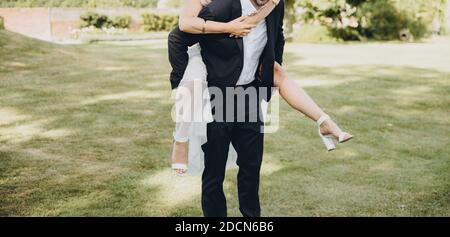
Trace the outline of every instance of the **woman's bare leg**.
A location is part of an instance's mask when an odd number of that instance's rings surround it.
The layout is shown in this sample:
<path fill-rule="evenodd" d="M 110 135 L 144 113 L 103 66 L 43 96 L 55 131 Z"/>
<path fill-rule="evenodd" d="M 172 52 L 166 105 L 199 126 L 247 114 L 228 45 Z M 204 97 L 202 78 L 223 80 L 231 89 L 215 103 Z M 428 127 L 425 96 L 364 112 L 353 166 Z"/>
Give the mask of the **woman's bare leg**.
<path fill-rule="evenodd" d="M 188 136 L 188 133 L 190 129 L 191 123 L 180 122 L 176 124 L 176 126 L 174 134 L 174 140 L 172 153 L 171 160 L 172 164 L 188 164 L 188 142 L 187 138 L 183 138 L 184 135 Z M 187 171 L 185 170 L 179 169 L 175 169 L 175 171 L 179 174 L 183 174 Z"/>
<path fill-rule="evenodd" d="M 291 107 L 298 111 L 302 113 L 314 121 L 318 121 L 321 116 L 325 114 L 324 112 L 304 90 L 294 81 L 289 79 L 286 74 L 283 68 L 277 63 L 275 65 L 275 86 L 279 88 L 280 94 Z M 340 128 L 331 120 L 327 120 L 327 121 L 323 123 L 321 127 L 321 131 L 323 135 L 328 135 L 332 134 L 333 136 L 338 137 L 341 132 Z"/>
<path fill-rule="evenodd" d="M 275 71 L 275 86 L 279 88 L 280 94 L 291 107 L 298 111 L 302 113 L 311 119 L 317 121 L 324 113 L 323 111 L 311 98 L 297 83 L 292 80 L 288 79 L 284 71 L 276 66 Z"/>
<path fill-rule="evenodd" d="M 182 82 L 176 92 L 176 111 L 177 115 L 176 119 L 177 121 L 173 136 L 174 140 L 171 160 L 173 164 L 188 164 L 188 154 L 189 140 L 192 124 L 191 120 L 192 118 L 192 109 L 194 105 L 194 92 L 196 84 L 196 81 L 192 80 L 188 80 Z M 176 173 L 183 174 L 187 172 L 187 170 L 181 169 L 175 169 Z"/>

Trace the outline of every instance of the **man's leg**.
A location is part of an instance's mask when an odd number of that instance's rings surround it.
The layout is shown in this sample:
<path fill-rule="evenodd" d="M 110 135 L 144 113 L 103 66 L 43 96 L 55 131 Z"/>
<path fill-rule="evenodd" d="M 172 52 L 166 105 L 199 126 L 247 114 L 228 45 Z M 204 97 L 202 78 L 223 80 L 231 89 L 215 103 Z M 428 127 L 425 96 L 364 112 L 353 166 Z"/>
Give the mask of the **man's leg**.
<path fill-rule="evenodd" d="M 238 158 L 237 163 L 239 167 L 238 178 L 238 190 L 240 210 L 244 217 L 258 217 L 261 215 L 261 211 L 259 199 L 259 190 L 260 172 L 263 156 L 263 148 L 264 134 L 259 131 L 260 126 L 249 123 L 237 123 L 233 131 L 232 143 L 238 154 Z"/>
<path fill-rule="evenodd" d="M 225 176 L 225 172 L 231 137 L 231 129 L 230 124 L 213 122 L 208 124 L 207 129 L 207 138 L 208 140 L 206 144 L 202 146 L 204 152 L 205 166 L 202 178 L 202 208 L 205 217 L 227 217 L 227 209 L 226 200 L 223 189 L 223 183 Z"/>

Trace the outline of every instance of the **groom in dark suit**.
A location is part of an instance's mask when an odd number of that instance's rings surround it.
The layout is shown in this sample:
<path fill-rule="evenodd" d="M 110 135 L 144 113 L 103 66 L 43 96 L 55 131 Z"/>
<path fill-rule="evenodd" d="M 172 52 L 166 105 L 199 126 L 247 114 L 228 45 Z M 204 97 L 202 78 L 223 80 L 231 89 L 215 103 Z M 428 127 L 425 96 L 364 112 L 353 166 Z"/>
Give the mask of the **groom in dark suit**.
<path fill-rule="evenodd" d="M 267 101 L 271 98 L 271 89 L 274 84 L 274 62 L 282 63 L 284 45 L 285 41 L 283 31 L 284 4 L 282 0 L 270 15 L 262 22 L 255 27 L 249 35 L 243 38 L 230 38 L 229 34 L 195 35 L 182 32 L 177 28 L 169 34 L 169 57 L 173 70 L 171 74 L 171 83 L 173 89 L 177 88 L 182 79 L 188 63 L 189 58 L 187 48 L 199 42 L 202 49 L 202 57 L 208 72 L 208 87 L 218 89 L 225 94 L 223 104 L 214 106 L 213 115 L 220 114 L 226 117 L 225 121 L 215 116 L 214 122 L 209 123 L 207 127 L 207 143 L 202 146 L 205 156 L 205 168 L 202 178 L 202 206 L 205 217 L 225 217 L 227 213 L 226 201 L 223 189 L 223 184 L 230 142 L 238 153 L 237 163 L 239 167 L 238 180 L 238 190 L 240 210 L 244 217 L 259 217 L 261 213 L 258 190 L 259 186 L 260 171 L 263 155 L 263 147 L 264 135 L 261 129 L 263 125 L 261 117 L 260 102 L 251 104 L 250 100 L 236 100 L 236 94 L 231 94 L 224 93 L 230 88 L 237 90 L 257 89 L 258 93 L 265 88 L 267 93 L 263 93 L 258 97 Z M 271 0 L 215 0 L 201 10 L 199 17 L 205 20 L 228 22 L 254 10 Z M 245 109 L 231 114 L 233 121 L 229 120 L 230 112 L 224 108 L 231 105 L 235 112 L 237 107 Z M 244 112 L 245 121 L 236 121 Z M 256 114 L 258 118 L 255 122 L 250 118 L 252 114 Z"/>

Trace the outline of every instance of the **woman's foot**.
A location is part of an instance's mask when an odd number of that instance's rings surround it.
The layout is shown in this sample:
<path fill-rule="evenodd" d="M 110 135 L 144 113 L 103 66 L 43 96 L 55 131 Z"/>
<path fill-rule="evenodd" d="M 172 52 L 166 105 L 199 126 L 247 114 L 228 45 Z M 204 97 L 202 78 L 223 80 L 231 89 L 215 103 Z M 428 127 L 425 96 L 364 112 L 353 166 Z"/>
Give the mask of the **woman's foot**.
<path fill-rule="evenodd" d="M 348 141 L 352 139 L 353 135 L 350 134 L 342 131 L 332 119 L 327 115 L 323 115 L 317 122 L 319 126 L 319 134 L 323 140 L 325 145 L 329 151 L 333 150 L 336 148 L 330 138 L 334 138 L 336 140 L 340 143 L 343 143 Z"/>
<path fill-rule="evenodd" d="M 347 133 L 343 133 L 340 128 L 336 125 L 334 121 L 330 120 L 327 120 L 320 126 L 320 130 L 321 134 L 325 136 L 330 135 L 334 136 L 337 140 L 341 143 L 348 141 L 353 137 L 352 135 Z M 339 138 L 341 134 L 345 134 L 343 135 L 343 139 L 341 141 Z"/>
<path fill-rule="evenodd" d="M 188 143 L 181 142 L 177 142 L 175 141 L 173 145 L 173 149 L 171 161 L 172 161 L 172 168 L 177 174 L 181 176 L 186 175 L 188 168 L 187 169 L 188 159 Z"/>

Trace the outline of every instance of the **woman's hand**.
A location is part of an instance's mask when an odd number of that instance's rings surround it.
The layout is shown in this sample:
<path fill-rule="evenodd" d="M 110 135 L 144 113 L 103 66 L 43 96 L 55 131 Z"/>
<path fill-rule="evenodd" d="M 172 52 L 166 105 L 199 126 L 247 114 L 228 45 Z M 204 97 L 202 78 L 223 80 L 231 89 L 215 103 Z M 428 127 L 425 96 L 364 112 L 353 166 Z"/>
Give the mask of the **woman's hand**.
<path fill-rule="evenodd" d="M 249 23 L 245 21 L 248 17 L 246 16 L 242 16 L 240 17 L 227 23 L 228 34 L 229 33 L 230 33 L 230 37 L 237 37 L 235 38 L 247 36 L 256 25 L 254 24 Z"/>

